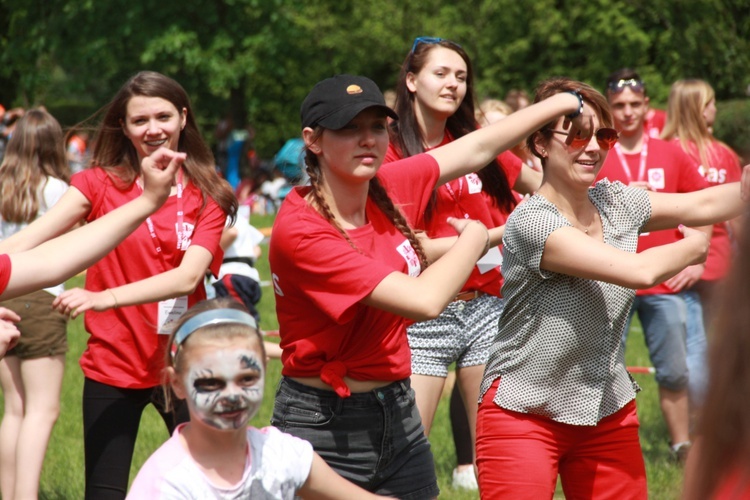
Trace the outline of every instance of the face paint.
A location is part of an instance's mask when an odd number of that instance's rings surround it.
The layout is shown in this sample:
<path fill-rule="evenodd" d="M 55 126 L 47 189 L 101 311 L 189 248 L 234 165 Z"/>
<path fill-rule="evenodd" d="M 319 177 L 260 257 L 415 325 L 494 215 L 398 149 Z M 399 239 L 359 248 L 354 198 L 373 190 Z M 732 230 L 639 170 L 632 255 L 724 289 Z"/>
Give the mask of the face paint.
<path fill-rule="evenodd" d="M 189 369 L 183 381 L 189 393 L 188 402 L 191 416 L 196 417 L 208 425 L 221 430 L 242 429 L 258 411 L 262 403 L 264 383 L 264 371 L 262 362 L 257 352 L 250 349 L 204 349 L 191 360 Z"/>

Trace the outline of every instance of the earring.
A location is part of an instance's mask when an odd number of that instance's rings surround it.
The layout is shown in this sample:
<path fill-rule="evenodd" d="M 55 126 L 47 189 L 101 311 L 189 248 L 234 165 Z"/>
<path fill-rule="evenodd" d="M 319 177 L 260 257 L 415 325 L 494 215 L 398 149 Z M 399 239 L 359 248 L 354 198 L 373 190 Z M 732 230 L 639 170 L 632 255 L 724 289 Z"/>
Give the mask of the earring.
<path fill-rule="evenodd" d="M 545 149 L 541 149 L 543 150 L 541 152 L 543 157 L 545 158 L 547 157 L 547 153 Z"/>

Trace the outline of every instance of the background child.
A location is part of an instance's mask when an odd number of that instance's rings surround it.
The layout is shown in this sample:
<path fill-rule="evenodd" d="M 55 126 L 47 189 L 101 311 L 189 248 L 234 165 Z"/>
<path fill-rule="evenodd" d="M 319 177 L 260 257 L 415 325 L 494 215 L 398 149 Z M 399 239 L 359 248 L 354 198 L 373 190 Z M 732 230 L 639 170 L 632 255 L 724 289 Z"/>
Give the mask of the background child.
<path fill-rule="evenodd" d="M 181 317 L 170 339 L 166 373 L 171 388 L 178 398 L 187 400 L 191 422 L 179 425 L 172 437 L 149 458 L 135 479 L 127 498 L 268 498 L 291 499 L 297 494 L 305 498 L 377 498 L 339 476 L 315 453 L 308 442 L 283 433 L 272 427 L 257 429 L 247 426 L 262 404 L 266 357 L 261 336 L 255 321 L 238 302 L 229 297 L 200 302 Z"/>

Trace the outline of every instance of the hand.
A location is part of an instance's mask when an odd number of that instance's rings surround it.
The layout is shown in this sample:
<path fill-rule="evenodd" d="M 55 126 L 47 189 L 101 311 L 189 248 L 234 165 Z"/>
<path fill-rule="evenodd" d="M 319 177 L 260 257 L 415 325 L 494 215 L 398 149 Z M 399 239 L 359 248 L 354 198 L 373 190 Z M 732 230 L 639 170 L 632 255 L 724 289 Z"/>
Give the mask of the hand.
<path fill-rule="evenodd" d="M 148 197 L 154 201 L 157 207 L 161 206 L 169 196 L 176 172 L 183 164 L 187 155 L 184 153 L 173 151 L 165 147 L 161 147 L 150 155 L 144 158 L 141 163 L 141 170 L 143 181 L 143 195 Z"/>
<path fill-rule="evenodd" d="M 459 235 L 463 235 L 468 230 L 474 230 L 469 228 L 473 226 L 478 228 L 478 230 L 482 232 L 484 236 L 485 245 L 482 253 L 480 257 L 484 255 L 489 250 L 490 244 L 490 237 L 486 227 L 481 221 L 470 219 L 462 219 L 450 217 L 446 220 L 456 231 Z"/>
<path fill-rule="evenodd" d="M 59 312 L 72 318 L 76 317 L 87 310 L 102 311 L 116 306 L 114 297 L 109 291 L 95 292 L 79 288 L 75 288 L 65 291 L 56 298 L 53 302 L 52 307 Z"/>
<path fill-rule="evenodd" d="M 14 312 L 4 307 L 0 307 L 0 359 L 4 356 L 7 351 L 15 346 L 21 333 L 19 331 L 14 323 L 20 321 L 21 318 Z"/>
<path fill-rule="evenodd" d="M 568 130 L 568 136 L 566 137 L 565 144 L 570 146 L 575 139 L 584 139 L 589 142 L 594 133 L 593 118 L 593 114 L 585 111 L 582 114 L 572 120 L 565 118 L 562 125 L 564 130 Z"/>
<path fill-rule="evenodd" d="M 710 248 L 710 237 L 703 231 L 691 228 L 680 224 L 677 229 L 682 235 L 684 239 L 689 239 L 696 244 L 699 254 L 692 264 L 701 264 L 705 262 Z"/>
<path fill-rule="evenodd" d="M 640 188 L 648 191 L 652 191 L 652 189 L 650 185 L 647 181 L 631 181 L 628 185 L 631 187 Z"/>
<path fill-rule="evenodd" d="M 676 292 L 691 288 L 700 280 L 705 269 L 705 264 L 696 264 L 687 267 L 679 273 L 668 280 L 665 283 L 669 288 Z"/>

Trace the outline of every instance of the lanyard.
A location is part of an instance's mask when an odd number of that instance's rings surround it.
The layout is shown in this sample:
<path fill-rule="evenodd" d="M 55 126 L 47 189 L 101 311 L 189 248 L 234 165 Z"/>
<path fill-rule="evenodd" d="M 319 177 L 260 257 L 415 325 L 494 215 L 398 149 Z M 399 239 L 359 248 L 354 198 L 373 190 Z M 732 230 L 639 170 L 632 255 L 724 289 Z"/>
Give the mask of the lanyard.
<path fill-rule="evenodd" d="M 642 146 L 640 154 L 639 170 L 638 174 L 637 181 L 644 181 L 648 151 L 648 146 L 649 136 L 644 133 L 642 141 Z M 619 142 L 614 145 L 614 147 L 620 161 L 625 174 L 629 183 L 633 182 L 631 170 L 623 152 Z"/>
<path fill-rule="evenodd" d="M 183 172 L 180 168 L 176 185 L 177 205 L 177 209 L 176 213 L 177 221 L 177 226 L 176 230 L 177 234 L 177 250 L 181 250 L 183 245 L 184 231 L 183 191 Z M 161 256 L 162 260 L 165 264 L 162 250 L 157 237 L 154 224 L 150 215 L 146 220 L 146 224 L 157 254 Z M 137 183 L 139 188 L 143 189 L 139 179 Z"/>
<path fill-rule="evenodd" d="M 464 218 L 467 219 L 470 217 L 467 211 L 461 206 L 460 199 L 462 193 L 464 177 L 458 178 L 459 184 L 458 196 L 453 189 L 450 181 L 444 184 L 446 189 L 454 200 L 459 209 L 464 212 Z"/>

